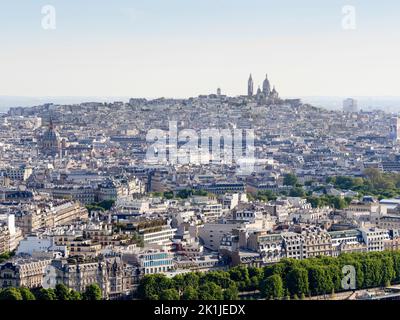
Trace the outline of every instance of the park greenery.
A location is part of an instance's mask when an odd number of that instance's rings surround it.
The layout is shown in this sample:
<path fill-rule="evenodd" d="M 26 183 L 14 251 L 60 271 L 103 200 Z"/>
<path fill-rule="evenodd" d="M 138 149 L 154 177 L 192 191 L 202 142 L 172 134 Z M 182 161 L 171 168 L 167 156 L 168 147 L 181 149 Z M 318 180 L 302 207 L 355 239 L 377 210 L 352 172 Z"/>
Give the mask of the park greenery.
<path fill-rule="evenodd" d="M 103 212 L 111 209 L 115 202 L 116 201 L 110 200 L 103 200 L 105 201 L 97 202 L 86 205 L 86 208 L 89 212 L 90 213 L 93 211 L 101 211 Z"/>
<path fill-rule="evenodd" d="M 325 184 L 318 183 L 315 187 L 313 181 L 306 181 L 304 186 L 300 184 L 297 177 L 292 173 L 284 175 L 283 185 L 291 187 L 290 190 L 282 190 L 275 192 L 270 190 L 260 191 L 255 194 L 248 194 L 249 200 L 256 200 L 266 202 L 275 200 L 279 197 L 284 197 L 288 196 L 305 198 L 315 208 L 329 206 L 336 209 L 341 210 L 347 207 L 355 199 L 360 199 L 365 196 L 373 196 L 379 200 L 386 198 L 400 197 L 400 173 L 384 173 L 374 168 L 366 168 L 361 177 L 338 176 L 326 178 Z M 353 191 L 357 193 L 357 197 L 345 197 L 329 195 L 327 191 L 331 187 L 340 190 Z M 321 194 L 316 196 L 314 192 Z"/>
<path fill-rule="evenodd" d="M 86 289 L 83 293 L 70 289 L 62 284 L 57 284 L 55 289 L 48 289 L 40 288 L 30 289 L 25 287 L 15 288 L 12 287 L 8 288 L 0 289 L 0 300 L 59 300 L 63 301 L 70 300 L 102 300 L 102 295 L 100 287 L 96 284 L 92 284 L 86 287 Z"/>
<path fill-rule="evenodd" d="M 333 177 L 329 177 L 326 182 L 332 184 L 336 188 L 355 191 L 359 193 L 360 197 L 368 195 L 374 196 L 379 199 L 400 196 L 400 173 L 386 173 L 374 168 L 368 168 L 364 170 L 362 177 L 347 177 L 343 176 Z"/>
<path fill-rule="evenodd" d="M 169 200 L 175 199 L 179 200 L 186 199 L 192 196 L 207 196 L 211 194 L 204 190 L 185 189 L 181 189 L 183 190 L 172 191 L 158 192 L 153 192 L 151 196 L 156 197 L 163 198 Z"/>
<path fill-rule="evenodd" d="M 298 179 L 295 174 L 291 173 L 289 173 L 285 175 L 284 174 L 283 185 L 288 186 L 296 186 L 298 183 Z"/>
<path fill-rule="evenodd" d="M 356 289 L 362 289 L 376 287 L 383 287 L 400 282 L 400 251 L 385 251 L 383 252 L 359 253 L 343 254 L 338 257 L 319 257 L 300 260 L 284 259 L 277 263 L 260 268 L 256 267 L 237 266 L 225 271 L 212 271 L 207 273 L 193 272 L 178 275 L 172 278 L 168 278 L 163 274 L 147 275 L 142 279 L 137 292 L 138 298 L 150 300 L 237 300 L 240 293 L 249 294 L 253 292 L 258 292 L 260 297 L 266 299 L 303 299 L 310 296 L 329 294 L 344 291 L 341 284 L 343 277 L 342 268 L 347 265 L 355 266 L 356 274 Z"/>

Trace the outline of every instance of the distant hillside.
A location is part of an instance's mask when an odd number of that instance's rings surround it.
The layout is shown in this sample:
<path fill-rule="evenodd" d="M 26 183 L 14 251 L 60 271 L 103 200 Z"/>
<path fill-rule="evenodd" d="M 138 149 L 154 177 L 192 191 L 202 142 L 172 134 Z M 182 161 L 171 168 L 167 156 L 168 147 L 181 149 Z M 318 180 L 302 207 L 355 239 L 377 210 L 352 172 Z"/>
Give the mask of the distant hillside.
<path fill-rule="evenodd" d="M 6 112 L 12 107 L 30 107 L 47 103 L 62 104 L 73 104 L 85 102 L 90 101 L 101 102 L 126 101 L 130 99 L 126 97 L 63 97 L 24 97 L 4 96 L 0 96 L 0 112 Z"/>

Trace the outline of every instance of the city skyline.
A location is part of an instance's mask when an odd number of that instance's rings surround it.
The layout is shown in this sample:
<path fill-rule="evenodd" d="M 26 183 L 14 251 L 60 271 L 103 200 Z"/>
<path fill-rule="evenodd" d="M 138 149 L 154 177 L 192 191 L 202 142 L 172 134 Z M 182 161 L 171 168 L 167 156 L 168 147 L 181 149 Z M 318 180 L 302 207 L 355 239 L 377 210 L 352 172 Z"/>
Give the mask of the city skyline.
<path fill-rule="evenodd" d="M 59 1 L 28 3 L 23 4 L 6 1 L 2 4 L 0 39 L 3 45 L 1 57 L 0 96 L 109 96 L 172 97 L 182 98 L 213 92 L 220 86 L 223 93 L 232 96 L 246 94 L 245 80 L 251 72 L 256 83 L 261 82 L 267 71 L 282 96 L 397 96 L 396 75 L 400 70 L 398 36 L 394 32 L 399 26 L 394 13 L 400 6 L 396 1 L 386 1 L 385 5 L 355 1 L 351 4 L 333 0 L 328 4 L 313 0 L 307 0 L 301 4 L 288 0 L 279 2 L 253 0 L 245 3 L 237 1 L 192 1 L 188 3 L 176 0 L 166 2 L 156 1 L 148 2 L 119 0 L 111 4 L 104 1 L 65 2 Z M 41 11 L 44 5 L 53 5 L 56 15 L 56 30 L 44 30 L 41 25 L 44 15 Z M 355 30 L 345 30 L 342 25 L 345 15 L 342 11 L 347 4 L 355 7 Z"/>
<path fill-rule="evenodd" d="M 399 0 L 374 1 L 358 0 L 246 0 L 55 0 L 19 1 L 3 0 L 0 6 L 0 252 L 0 301 L 28 301 L 27 310 L 34 305 L 31 301 L 64 303 L 82 305 L 92 301 L 128 302 L 147 317 L 242 316 L 253 319 L 261 314 L 254 306 L 264 307 L 279 301 L 279 310 L 297 299 L 319 304 L 324 301 L 400 301 L 400 94 L 396 85 L 400 67 Z"/>

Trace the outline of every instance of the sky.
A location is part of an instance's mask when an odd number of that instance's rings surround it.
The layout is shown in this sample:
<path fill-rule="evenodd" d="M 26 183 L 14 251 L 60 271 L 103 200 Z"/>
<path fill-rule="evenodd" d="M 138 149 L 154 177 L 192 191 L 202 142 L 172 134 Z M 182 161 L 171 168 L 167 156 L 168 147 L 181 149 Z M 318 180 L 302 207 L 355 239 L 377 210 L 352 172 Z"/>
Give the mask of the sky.
<path fill-rule="evenodd" d="M 32 96 L 36 97 L 65 96 L 171 97 L 182 98 L 215 92 L 219 86 L 223 93 L 231 96 L 246 94 L 248 77 L 251 72 L 257 89 L 266 75 L 283 97 L 310 96 L 400 96 L 398 81 L 400 69 L 400 0 L 173 0 L 0 0 L 0 96 Z M 55 29 L 47 30 L 42 27 L 42 8 L 45 4 L 55 7 Z M 343 28 L 343 7 L 349 5 L 355 7 L 355 30 Z"/>

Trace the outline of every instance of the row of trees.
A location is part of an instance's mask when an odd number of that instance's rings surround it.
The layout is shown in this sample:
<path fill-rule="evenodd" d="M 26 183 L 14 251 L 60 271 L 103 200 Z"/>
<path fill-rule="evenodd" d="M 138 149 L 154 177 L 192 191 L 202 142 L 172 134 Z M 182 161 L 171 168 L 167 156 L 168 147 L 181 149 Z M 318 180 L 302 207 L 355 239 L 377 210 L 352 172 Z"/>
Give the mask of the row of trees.
<path fill-rule="evenodd" d="M 384 173 L 379 170 L 375 168 L 366 168 L 363 173 L 363 177 L 348 177 L 344 176 L 332 177 L 328 177 L 326 182 L 333 184 L 337 188 L 350 190 L 356 191 L 362 196 L 367 195 L 371 195 L 375 196 L 379 198 L 388 198 L 398 196 L 400 195 L 400 173 Z"/>
<path fill-rule="evenodd" d="M 336 258 L 330 257 L 323 257 L 301 260 L 284 260 L 272 266 L 265 267 L 263 278 L 260 283 L 260 290 L 264 297 L 276 299 L 276 298 L 315 295 L 330 294 L 336 292 L 343 291 L 342 284 L 343 275 L 342 268 L 347 265 L 353 266 L 356 271 L 356 289 L 362 289 L 376 287 L 383 287 L 400 281 L 400 251 L 386 251 L 384 252 L 360 253 L 344 254 Z"/>
<path fill-rule="evenodd" d="M 168 278 L 162 274 L 147 275 L 142 279 L 137 292 L 138 298 L 148 300 L 237 300 L 238 296 L 240 283 L 231 279 L 230 272 L 218 271 L 214 271 L 206 273 L 192 272 L 176 276 L 172 278 Z M 232 273 L 234 272 L 232 268 Z"/>
<path fill-rule="evenodd" d="M 295 187 L 288 192 L 290 193 L 285 193 L 281 192 L 277 194 L 269 190 L 264 191 L 260 191 L 255 195 L 253 196 L 249 194 L 248 196 L 250 200 L 254 200 L 263 201 L 267 202 L 272 200 L 276 200 L 279 195 L 306 198 L 309 203 L 315 208 L 327 206 L 340 210 L 346 208 L 353 199 L 348 197 L 344 198 L 337 196 L 333 196 L 325 194 L 321 196 L 315 196 L 307 195 L 303 188 L 299 187 Z"/>
<path fill-rule="evenodd" d="M 378 197 L 379 199 L 400 196 L 400 174 L 396 173 L 384 173 L 374 168 L 368 168 L 363 173 L 363 177 L 354 177 L 344 176 L 328 177 L 325 182 L 331 184 L 336 188 L 344 190 L 352 190 L 358 192 L 360 198 L 365 195 L 372 195 Z M 289 196 L 306 198 L 311 203 L 314 208 L 318 207 L 329 206 L 340 210 L 346 208 L 352 200 L 352 198 L 344 198 L 337 196 L 326 195 L 326 186 L 319 186 L 311 189 L 311 191 L 306 192 L 302 185 L 298 183 L 298 179 L 294 174 L 290 173 L 284 176 L 283 184 L 294 187 L 288 191 L 280 191 L 278 194 L 271 191 L 261 191 L 249 198 L 253 200 L 267 201 L 274 200 L 279 196 Z M 321 196 L 312 196 L 312 191 L 323 191 L 325 194 Z M 308 181 L 304 184 L 310 187 L 312 186 L 312 181 Z"/>
<path fill-rule="evenodd" d="M 203 190 L 186 189 L 182 189 L 175 192 L 171 191 L 167 191 L 162 193 L 160 192 L 154 192 L 152 195 L 156 197 L 162 197 L 168 199 L 175 199 L 173 198 L 180 199 L 186 199 L 192 196 L 206 196 L 210 194 L 207 191 Z"/>
<path fill-rule="evenodd" d="M 41 288 L 35 289 L 31 289 L 23 287 L 19 288 L 8 288 L 0 290 L 0 300 L 60 300 L 64 301 L 69 300 L 102 300 L 102 295 L 101 290 L 97 284 L 89 285 L 83 293 L 78 292 L 71 289 L 62 284 L 58 284 L 54 289 L 47 289 Z"/>
<path fill-rule="evenodd" d="M 391 172 L 389 173 L 385 173 L 375 168 L 368 168 L 364 170 L 362 177 L 339 176 L 326 178 L 326 183 L 333 184 L 335 188 L 346 190 L 352 190 L 358 192 L 360 197 L 367 195 L 372 195 L 378 197 L 379 199 L 400 196 L 400 174 Z M 283 184 L 294 188 L 286 195 L 303 197 L 306 195 L 302 187 L 299 183 L 296 175 L 289 173 L 284 176 Z M 322 206 L 328 204 L 333 206 L 338 209 L 344 208 L 349 201 L 347 200 L 340 203 L 337 196 L 333 203 L 331 198 L 323 197 L 313 197 L 316 206 Z M 325 189 L 325 187 L 321 186 L 314 189 L 314 191 L 320 191 Z M 312 181 L 308 181 L 304 184 L 311 187 Z M 271 201 L 271 195 L 267 198 Z"/>
<path fill-rule="evenodd" d="M 343 267 L 347 265 L 354 266 L 356 273 L 356 288 L 360 289 L 385 286 L 395 283 L 400 282 L 400 251 L 387 251 L 383 252 L 361 253 L 344 254 L 336 258 L 332 257 L 320 257 L 301 260 L 283 259 L 278 263 L 261 268 L 240 266 L 232 268 L 227 271 L 214 271 L 206 273 L 192 272 L 170 278 L 160 274 L 144 276 L 137 291 L 139 299 L 162 300 L 237 300 L 240 292 L 260 291 L 261 297 L 269 299 L 296 299 L 314 295 L 331 294 L 343 291 L 342 280 L 345 276 L 342 272 Z"/>
<path fill-rule="evenodd" d="M 318 197 L 314 196 L 308 196 L 306 197 L 307 201 L 311 204 L 313 208 L 328 206 L 336 209 L 341 210 L 347 207 L 353 199 L 349 197 L 341 198 L 343 197 L 337 196 L 328 195 L 323 195 Z"/>

